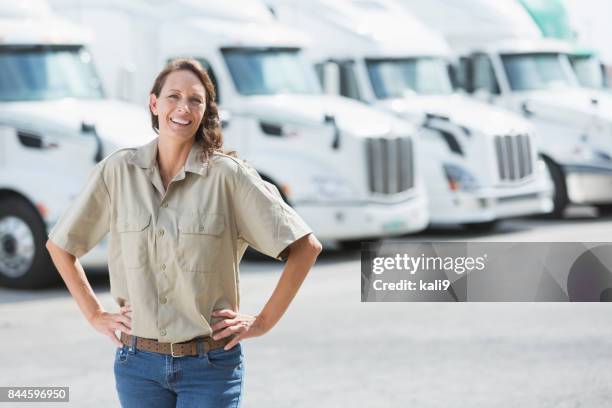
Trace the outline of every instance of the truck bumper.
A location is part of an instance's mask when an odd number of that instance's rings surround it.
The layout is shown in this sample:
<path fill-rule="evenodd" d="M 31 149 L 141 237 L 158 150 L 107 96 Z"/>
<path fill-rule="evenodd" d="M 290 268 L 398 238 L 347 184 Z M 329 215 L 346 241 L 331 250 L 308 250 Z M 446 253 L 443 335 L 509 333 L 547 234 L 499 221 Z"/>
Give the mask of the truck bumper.
<path fill-rule="evenodd" d="M 429 222 L 429 215 L 427 207 L 427 200 L 424 195 L 418 195 L 410 199 L 399 203 L 389 204 L 383 204 L 367 202 L 363 203 L 331 204 L 310 204 L 304 203 L 295 205 L 295 209 L 313 230 L 318 239 L 331 241 L 375 238 L 379 238 L 417 232 L 426 228 Z"/>
<path fill-rule="evenodd" d="M 568 197 L 571 203 L 578 204 L 607 204 L 612 203 L 612 167 L 608 167 L 588 165 L 567 165 L 562 167 L 565 177 Z"/>
<path fill-rule="evenodd" d="M 430 211 L 431 224 L 448 224 L 481 223 L 507 218 L 537 214 L 550 213 L 553 208 L 552 196 L 553 192 L 551 183 L 547 179 L 542 177 L 519 187 L 506 187 L 479 189 L 473 192 L 459 192 L 431 198 L 432 204 Z M 439 199 L 438 206 L 433 202 Z"/>

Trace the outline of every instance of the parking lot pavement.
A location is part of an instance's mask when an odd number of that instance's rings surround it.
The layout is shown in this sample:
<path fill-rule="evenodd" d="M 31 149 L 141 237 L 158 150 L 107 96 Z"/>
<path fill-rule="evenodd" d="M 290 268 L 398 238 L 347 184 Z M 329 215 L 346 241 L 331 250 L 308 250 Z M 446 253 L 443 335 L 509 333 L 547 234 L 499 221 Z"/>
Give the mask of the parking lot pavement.
<path fill-rule="evenodd" d="M 359 252 L 336 251 L 323 254 L 286 314 L 276 327 L 265 336 L 244 341 L 245 364 L 244 407 L 460 407 L 608 407 L 612 388 L 612 376 L 609 367 L 612 356 L 612 311 L 605 303 L 473 303 L 453 304 L 423 303 L 360 303 Z M 0 289 L 0 335 L 2 340 L 0 385 L 70 386 L 71 407 L 110 407 L 119 406 L 114 387 L 113 364 L 115 346 L 86 323 L 64 287 L 39 292 Z M 609 241 L 612 219 L 597 220 L 581 215 L 565 221 L 521 220 L 504 222 L 497 233 L 485 235 L 467 234 L 456 228 L 430 230 L 410 239 L 541 241 Z M 279 278 L 282 265 L 275 261 L 249 260 L 241 265 L 242 312 L 256 314 L 265 303 Z M 92 278 L 94 289 L 106 308 L 116 310 L 108 291 L 108 281 L 104 276 Z M 18 407 L 42 405 L 19 403 Z"/>

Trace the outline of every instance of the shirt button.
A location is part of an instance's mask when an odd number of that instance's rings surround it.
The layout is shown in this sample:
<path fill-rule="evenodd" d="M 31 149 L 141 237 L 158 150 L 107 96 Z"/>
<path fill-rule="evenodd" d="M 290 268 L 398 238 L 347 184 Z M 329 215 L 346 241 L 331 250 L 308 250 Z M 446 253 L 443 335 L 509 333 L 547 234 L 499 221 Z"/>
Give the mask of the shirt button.
<path fill-rule="evenodd" d="M 164 231 L 162 228 L 158 233 L 160 237 L 164 235 Z"/>
<path fill-rule="evenodd" d="M 163 337 L 164 336 L 167 334 L 166 330 L 161 330 L 160 333 Z"/>
<path fill-rule="evenodd" d="M 166 265 L 165 264 L 161 264 L 161 269 L 164 270 L 166 269 Z"/>
<path fill-rule="evenodd" d="M 165 297 L 161 297 L 160 299 L 160 303 L 163 304 L 165 304 L 167 300 Z"/>
<path fill-rule="evenodd" d="M 168 204 L 167 203 L 163 203 L 162 206 L 163 208 L 167 208 L 168 206 Z"/>

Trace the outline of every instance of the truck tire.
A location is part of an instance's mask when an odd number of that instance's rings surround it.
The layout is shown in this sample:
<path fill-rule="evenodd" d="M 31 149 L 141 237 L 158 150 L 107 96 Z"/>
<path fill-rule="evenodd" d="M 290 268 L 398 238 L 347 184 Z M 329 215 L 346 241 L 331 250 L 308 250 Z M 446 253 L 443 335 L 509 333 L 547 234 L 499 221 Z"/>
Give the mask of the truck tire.
<path fill-rule="evenodd" d="M 18 289 L 35 289 L 49 287 L 59 281 L 59 275 L 55 270 L 45 246 L 47 238 L 46 229 L 42 219 L 34 207 L 27 200 L 17 197 L 8 197 L 0 200 L 0 286 Z"/>
<path fill-rule="evenodd" d="M 607 217 L 612 216 L 612 204 L 599 204 L 595 206 L 598 210 L 598 215 L 600 216 Z"/>
<path fill-rule="evenodd" d="M 362 251 L 362 243 L 364 242 L 372 244 L 381 244 L 384 240 L 384 238 L 378 237 L 372 237 L 370 238 L 357 239 L 345 240 L 341 240 L 337 242 L 340 251 Z"/>
<path fill-rule="evenodd" d="M 563 218 L 565 210 L 569 202 L 569 199 L 567 193 L 567 188 L 565 182 L 565 177 L 560 167 L 550 159 L 544 158 L 547 169 L 553 182 L 553 211 L 547 215 L 551 218 Z"/>
<path fill-rule="evenodd" d="M 497 227 L 499 223 L 499 220 L 493 220 L 491 221 L 475 223 L 467 223 L 462 226 L 467 230 L 471 232 L 483 232 L 481 233 L 489 232 L 493 232 Z"/>

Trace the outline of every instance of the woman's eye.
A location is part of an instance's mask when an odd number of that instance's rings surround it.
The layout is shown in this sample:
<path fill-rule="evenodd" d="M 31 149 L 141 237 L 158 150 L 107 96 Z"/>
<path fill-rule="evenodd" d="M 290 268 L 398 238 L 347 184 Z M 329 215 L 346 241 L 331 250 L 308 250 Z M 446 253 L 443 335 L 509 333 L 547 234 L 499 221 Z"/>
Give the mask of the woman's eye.
<path fill-rule="evenodd" d="M 191 99 L 190 102 L 195 104 L 199 104 L 202 103 L 200 99 Z"/>
<path fill-rule="evenodd" d="M 172 94 L 174 95 L 170 95 L 167 97 L 173 99 L 177 99 L 179 98 L 178 95 L 176 95 Z"/>

